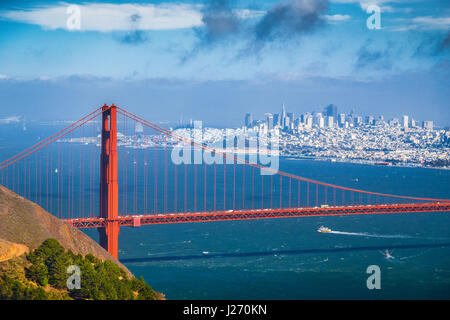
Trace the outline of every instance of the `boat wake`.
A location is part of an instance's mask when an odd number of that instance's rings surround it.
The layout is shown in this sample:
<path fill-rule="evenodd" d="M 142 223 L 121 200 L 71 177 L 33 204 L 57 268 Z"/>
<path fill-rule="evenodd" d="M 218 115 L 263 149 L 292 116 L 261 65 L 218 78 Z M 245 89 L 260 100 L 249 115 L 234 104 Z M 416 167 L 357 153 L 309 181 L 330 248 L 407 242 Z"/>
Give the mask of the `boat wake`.
<path fill-rule="evenodd" d="M 399 238 L 403 239 L 410 238 L 414 238 L 414 237 L 406 235 L 387 235 L 373 234 L 361 232 L 360 233 L 352 232 L 335 231 L 331 231 L 327 233 L 335 234 L 353 236 L 369 237 L 378 238 Z"/>

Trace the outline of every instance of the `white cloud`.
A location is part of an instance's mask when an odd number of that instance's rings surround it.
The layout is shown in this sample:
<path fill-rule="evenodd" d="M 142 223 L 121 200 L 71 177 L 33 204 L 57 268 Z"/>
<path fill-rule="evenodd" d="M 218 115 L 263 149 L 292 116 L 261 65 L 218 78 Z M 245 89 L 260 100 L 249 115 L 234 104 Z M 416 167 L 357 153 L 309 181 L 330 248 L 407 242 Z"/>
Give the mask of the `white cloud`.
<path fill-rule="evenodd" d="M 380 7 L 381 12 L 386 12 L 391 13 L 396 11 L 400 11 L 409 10 L 407 9 L 397 9 L 391 6 L 386 5 L 384 4 L 391 3 L 407 3 L 407 1 L 405 0 L 330 0 L 330 1 L 335 3 L 352 4 L 359 4 L 359 5 L 363 11 L 366 11 L 369 6 L 372 5 L 376 5 Z"/>
<path fill-rule="evenodd" d="M 259 18 L 265 15 L 267 11 L 259 10 L 240 9 L 238 10 L 233 10 L 237 17 L 241 19 L 246 19 Z"/>
<path fill-rule="evenodd" d="M 182 29 L 203 26 L 201 9 L 204 5 L 196 4 L 161 4 L 157 5 L 151 4 L 120 4 L 94 3 L 78 5 L 80 12 L 80 31 L 91 31 L 108 32 L 112 31 L 151 30 L 159 30 Z M 70 4 L 61 3 L 55 6 L 37 7 L 29 9 L 0 11 L 0 19 L 4 19 L 19 22 L 38 25 L 48 30 L 63 29 L 68 30 L 67 22 L 71 14 L 67 13 Z M 250 19 L 260 17 L 264 15 L 266 11 L 262 11 L 243 9 L 233 10 L 239 19 Z"/>
<path fill-rule="evenodd" d="M 392 31 L 398 31 L 421 30 L 448 30 L 450 27 L 450 17 L 440 17 L 424 16 L 420 17 L 416 17 L 411 19 L 400 18 L 395 19 L 402 24 L 397 27 L 391 28 Z"/>
<path fill-rule="evenodd" d="M 339 3 L 349 4 L 350 3 L 359 3 L 361 7 L 366 7 L 371 4 L 376 5 L 381 5 L 387 3 L 405 3 L 408 1 L 404 0 L 330 0 L 330 2 Z"/>
<path fill-rule="evenodd" d="M 136 30 L 164 30 L 190 28 L 202 25 L 202 15 L 200 11 L 200 6 L 196 5 L 180 4 L 163 4 L 159 5 L 147 4 L 143 5 L 133 4 L 102 4 L 96 3 L 79 5 L 81 22 L 81 31 L 98 31 L 102 32 Z M 67 21 L 70 15 L 67 12 L 68 4 L 59 4 L 56 6 L 51 6 L 28 9 L 29 10 L 18 10 L 0 11 L 0 18 L 25 23 L 38 25 L 46 29 L 68 29 L 67 25 Z"/>
<path fill-rule="evenodd" d="M 346 15 L 337 14 L 333 15 L 324 15 L 323 17 L 330 22 L 339 22 L 347 20 L 351 18 L 351 16 L 350 15 Z"/>
<path fill-rule="evenodd" d="M 21 121 L 21 116 L 11 116 L 6 118 L 0 119 L 0 124 L 6 124 L 13 123 L 17 123 Z"/>
<path fill-rule="evenodd" d="M 450 26 L 450 17 L 437 17 L 427 16 L 423 16 L 421 17 L 417 17 L 412 19 L 412 23 L 423 26 L 427 28 L 438 29 L 448 29 Z"/>

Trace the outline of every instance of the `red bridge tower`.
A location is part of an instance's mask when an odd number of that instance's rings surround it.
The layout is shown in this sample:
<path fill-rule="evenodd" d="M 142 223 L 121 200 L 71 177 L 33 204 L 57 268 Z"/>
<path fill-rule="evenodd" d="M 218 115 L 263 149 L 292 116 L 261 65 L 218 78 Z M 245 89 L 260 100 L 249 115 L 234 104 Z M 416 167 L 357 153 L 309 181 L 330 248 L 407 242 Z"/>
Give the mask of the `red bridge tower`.
<path fill-rule="evenodd" d="M 100 218 L 105 218 L 105 227 L 98 228 L 100 236 L 100 245 L 117 259 L 118 257 L 118 237 L 120 228 L 118 218 L 118 167 L 117 144 L 117 110 L 114 104 L 110 107 L 105 104 L 102 108 L 102 132 L 101 137 L 102 141 L 101 148 L 100 181 Z"/>

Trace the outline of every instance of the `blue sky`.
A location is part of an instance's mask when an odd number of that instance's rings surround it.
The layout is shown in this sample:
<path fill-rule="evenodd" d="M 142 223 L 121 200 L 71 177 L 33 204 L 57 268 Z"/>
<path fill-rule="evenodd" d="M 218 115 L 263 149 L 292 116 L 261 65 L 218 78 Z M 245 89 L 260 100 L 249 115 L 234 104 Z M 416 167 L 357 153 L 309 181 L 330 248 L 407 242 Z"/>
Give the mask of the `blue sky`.
<path fill-rule="evenodd" d="M 177 120 L 181 117 L 192 117 L 219 125 L 238 125 L 247 110 L 261 116 L 266 112 L 278 112 L 282 102 L 293 112 L 320 111 L 325 104 L 334 103 L 343 111 L 380 114 L 390 117 L 408 114 L 419 120 L 431 119 L 442 125 L 450 125 L 449 107 L 450 7 L 448 1 L 356 0 L 339 0 L 233 1 L 218 0 L 214 1 L 98 1 L 94 2 L 0 1 L 0 96 L 0 118 L 26 115 L 37 120 L 68 117 L 74 118 L 104 102 L 126 105 L 132 110 L 157 119 Z M 370 14 L 365 11 L 371 3 L 381 8 L 381 29 L 369 30 L 365 23 Z M 67 8 L 74 3 L 80 10 L 80 29 L 67 30 Z M 68 112 L 56 113 L 62 102 L 67 106 Z"/>

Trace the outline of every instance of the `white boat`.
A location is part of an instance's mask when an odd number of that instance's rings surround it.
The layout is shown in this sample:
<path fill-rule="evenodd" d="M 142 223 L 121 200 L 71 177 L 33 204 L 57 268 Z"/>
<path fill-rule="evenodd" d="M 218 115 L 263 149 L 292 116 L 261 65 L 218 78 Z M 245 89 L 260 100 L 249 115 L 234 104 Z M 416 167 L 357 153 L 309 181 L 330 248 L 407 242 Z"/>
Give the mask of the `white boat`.
<path fill-rule="evenodd" d="M 322 226 L 316 231 L 323 233 L 329 233 L 333 231 L 331 229 L 327 227 Z"/>
<path fill-rule="evenodd" d="M 385 257 L 388 259 L 394 259 L 394 257 L 390 254 L 388 250 L 386 248 L 385 253 Z"/>

